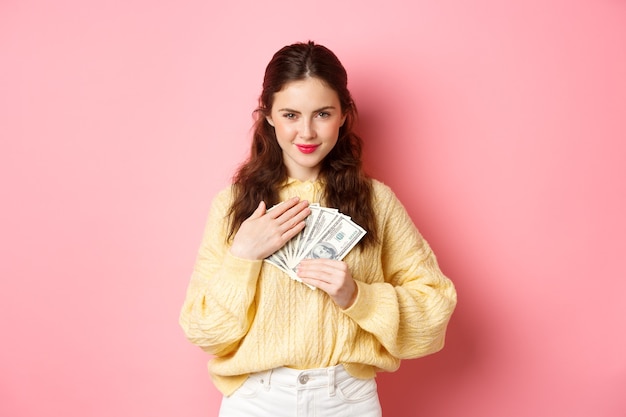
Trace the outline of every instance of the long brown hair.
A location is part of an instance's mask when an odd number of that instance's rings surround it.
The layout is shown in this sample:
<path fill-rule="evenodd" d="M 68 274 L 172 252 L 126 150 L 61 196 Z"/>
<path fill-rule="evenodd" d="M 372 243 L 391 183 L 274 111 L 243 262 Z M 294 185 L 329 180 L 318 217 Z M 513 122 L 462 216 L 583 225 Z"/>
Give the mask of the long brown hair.
<path fill-rule="evenodd" d="M 338 94 L 342 112 L 347 118 L 340 129 L 337 143 L 323 161 L 319 177 L 325 186 L 322 201 L 327 206 L 337 208 L 341 212 L 348 215 L 368 232 L 361 242 L 367 246 L 377 240 L 372 198 L 372 182 L 362 168 L 362 139 L 353 131 L 358 113 L 347 86 L 347 72 L 334 53 L 327 48 L 311 41 L 286 46 L 276 52 L 267 66 L 255 119 L 250 156 L 239 168 L 233 178 L 234 199 L 229 211 L 230 219 L 229 238 L 232 238 L 243 222 L 254 212 L 260 201 L 264 201 L 268 207 L 278 203 L 281 185 L 287 180 L 287 171 L 283 161 L 282 151 L 277 141 L 274 129 L 265 118 L 271 111 L 275 93 L 281 90 L 287 83 L 313 77 L 321 80 Z"/>

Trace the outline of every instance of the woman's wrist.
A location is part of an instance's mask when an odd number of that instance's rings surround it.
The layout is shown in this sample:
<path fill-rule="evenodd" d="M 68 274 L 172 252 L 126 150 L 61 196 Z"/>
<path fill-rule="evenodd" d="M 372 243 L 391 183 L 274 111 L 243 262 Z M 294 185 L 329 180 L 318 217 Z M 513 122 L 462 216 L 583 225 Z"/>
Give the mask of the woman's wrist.
<path fill-rule="evenodd" d="M 358 286 L 355 281 L 354 286 L 354 290 L 351 297 L 346 305 L 341 308 L 345 310 L 352 306 L 356 300 L 358 295 Z"/>
<path fill-rule="evenodd" d="M 241 250 L 241 249 L 234 246 L 232 246 L 229 251 L 231 255 L 237 258 L 254 261 L 259 260 L 259 258 L 252 255 L 246 251 Z"/>

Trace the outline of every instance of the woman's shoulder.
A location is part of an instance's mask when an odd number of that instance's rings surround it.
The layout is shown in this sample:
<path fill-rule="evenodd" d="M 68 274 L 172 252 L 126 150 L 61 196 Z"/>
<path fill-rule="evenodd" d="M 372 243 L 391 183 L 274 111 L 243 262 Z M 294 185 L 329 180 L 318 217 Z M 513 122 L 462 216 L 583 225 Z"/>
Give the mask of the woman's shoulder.
<path fill-rule="evenodd" d="M 372 179 L 373 200 L 377 213 L 384 217 L 389 216 L 395 216 L 404 213 L 406 210 L 404 205 L 397 195 L 390 186 L 378 180 Z"/>
<path fill-rule="evenodd" d="M 230 185 L 224 187 L 218 190 L 214 195 L 212 199 L 212 207 L 228 207 L 232 204 L 234 193 L 234 185 L 230 184 Z"/>
<path fill-rule="evenodd" d="M 372 179 L 372 187 L 373 193 L 375 200 L 380 201 L 396 200 L 396 196 L 391 187 L 381 181 L 376 179 Z"/>
<path fill-rule="evenodd" d="M 218 190 L 218 191 L 215 195 L 214 199 L 225 199 L 232 198 L 232 197 L 234 193 L 234 184 L 230 184 L 226 186 L 225 186 Z"/>
<path fill-rule="evenodd" d="M 406 228 L 414 224 L 407 211 L 404 205 L 390 186 L 380 181 L 373 180 L 373 197 L 375 208 L 375 214 L 379 220 L 379 227 L 392 229 L 392 235 L 398 231 L 409 230 Z"/>

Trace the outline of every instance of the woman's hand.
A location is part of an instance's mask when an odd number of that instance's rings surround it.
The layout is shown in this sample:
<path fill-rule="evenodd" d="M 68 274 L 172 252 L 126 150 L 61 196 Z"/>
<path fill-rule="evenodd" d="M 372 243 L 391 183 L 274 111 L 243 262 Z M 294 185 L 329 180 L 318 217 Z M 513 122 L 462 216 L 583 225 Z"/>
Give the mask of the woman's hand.
<path fill-rule="evenodd" d="M 297 274 L 305 283 L 314 286 L 327 293 L 340 308 L 345 309 L 351 306 L 356 298 L 358 289 L 354 280 L 346 263 L 342 261 L 321 258 L 319 259 L 305 259 L 298 265 Z"/>
<path fill-rule="evenodd" d="M 306 217 L 311 213 L 308 201 L 301 201 L 297 196 L 280 204 L 267 213 L 266 204 L 262 201 L 252 215 L 244 221 L 234 237 L 230 251 L 232 255 L 243 259 L 260 260 L 265 258 L 279 249 L 304 228 Z"/>

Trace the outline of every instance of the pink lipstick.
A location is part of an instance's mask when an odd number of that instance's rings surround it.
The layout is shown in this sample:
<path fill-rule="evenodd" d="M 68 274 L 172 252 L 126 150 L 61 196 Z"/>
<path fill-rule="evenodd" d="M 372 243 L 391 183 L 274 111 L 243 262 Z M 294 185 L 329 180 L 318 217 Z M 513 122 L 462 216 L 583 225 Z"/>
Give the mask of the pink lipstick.
<path fill-rule="evenodd" d="M 305 154 L 309 154 L 313 152 L 317 149 L 319 145 L 311 145 L 297 144 L 296 146 L 300 152 L 301 152 Z"/>

